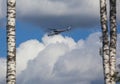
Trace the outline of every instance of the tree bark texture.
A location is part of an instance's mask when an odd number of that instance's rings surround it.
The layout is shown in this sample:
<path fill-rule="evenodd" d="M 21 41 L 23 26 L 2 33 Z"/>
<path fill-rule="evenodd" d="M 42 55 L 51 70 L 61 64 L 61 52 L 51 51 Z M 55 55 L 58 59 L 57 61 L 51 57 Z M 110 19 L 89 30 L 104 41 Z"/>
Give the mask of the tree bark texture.
<path fill-rule="evenodd" d="M 102 45 L 103 43 L 102 48 L 102 50 L 103 54 L 102 52 L 103 62 L 104 76 L 105 84 L 110 84 L 110 70 L 109 57 L 109 46 L 108 33 L 107 19 L 107 15 L 106 4 L 106 0 L 100 0 L 100 13 L 101 21 L 102 35 Z"/>
<path fill-rule="evenodd" d="M 15 5 L 16 7 L 16 1 L 14 0 L 7 0 L 7 77 L 6 75 L 7 79 L 6 77 L 6 83 L 9 84 L 16 84 L 16 50 L 15 35 L 15 24 L 16 10 Z"/>
<path fill-rule="evenodd" d="M 117 34 L 116 20 L 116 0 L 110 0 L 110 52 L 109 50 L 110 56 L 110 70 L 111 80 L 111 84 L 116 84 L 116 48 Z"/>

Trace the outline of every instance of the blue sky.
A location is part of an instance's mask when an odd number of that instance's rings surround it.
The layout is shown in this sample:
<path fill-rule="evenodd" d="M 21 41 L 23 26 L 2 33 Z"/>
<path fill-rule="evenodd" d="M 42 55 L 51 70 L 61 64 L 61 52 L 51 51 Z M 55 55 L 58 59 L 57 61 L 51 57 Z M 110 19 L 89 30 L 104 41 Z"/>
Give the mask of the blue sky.
<path fill-rule="evenodd" d="M 30 24 L 32 23 L 27 22 L 23 23 L 22 21 L 16 21 L 16 46 L 18 47 L 21 43 L 31 39 L 38 39 L 40 41 L 44 34 L 48 33 L 39 27 L 41 26 Z M 64 36 L 68 36 L 74 38 L 75 41 L 77 41 L 81 39 L 85 39 L 92 33 L 97 32 L 101 32 L 101 28 L 100 25 L 96 26 L 93 28 L 79 28 L 73 29 L 67 32 L 61 34 Z M 0 51 L 0 55 L 2 56 L 6 56 L 6 28 L 4 27 L 3 26 L 0 30 L 1 35 L 0 37 L 1 43 L 0 47 L 2 47 L 2 49 Z M 118 26 L 118 34 L 120 31 L 119 25 L 118 24 L 117 28 Z"/>
<path fill-rule="evenodd" d="M 21 43 L 31 39 L 36 39 L 40 41 L 42 40 L 40 39 L 44 36 L 43 35 L 47 33 L 47 31 L 45 31 L 41 28 L 40 27 L 39 25 L 35 25 L 28 22 L 23 23 L 22 21 L 16 21 L 16 46 L 18 47 Z M 73 29 L 67 32 L 62 33 L 63 36 L 68 36 L 74 38 L 75 41 L 78 41 L 80 39 L 86 39 L 86 37 L 87 37 L 92 33 L 96 32 L 100 32 L 101 28 L 100 30 L 100 26 L 98 26 L 93 28 L 89 28 L 83 29 L 85 28 L 79 28 Z M 0 51 L 0 55 L 2 56 L 6 56 L 6 29 L 4 26 L 0 29 L 1 37 L 0 35 L 1 43 L 0 47 L 2 47 L 2 49 Z"/>
<path fill-rule="evenodd" d="M 100 55 L 99 57 L 99 49 L 101 46 L 101 42 L 100 44 L 99 38 L 101 34 L 100 20 L 99 9 L 99 0 L 87 1 L 89 0 L 34 0 L 36 1 L 30 0 L 17 0 L 17 4 L 16 11 L 17 9 L 16 30 L 16 35 L 17 59 L 16 57 L 17 63 L 17 84 L 56 84 L 56 80 L 58 84 L 99 84 L 103 83 L 103 76 L 102 59 Z M 5 18 L 6 14 L 6 9 L 5 0 L 0 0 L 0 20 L 3 25 L 1 26 L 0 31 L 0 69 L 1 67 L 0 76 L 0 83 L 4 81 L 5 76 L 6 54 L 6 36 L 5 19 L 3 22 L 3 18 Z M 69 26 L 73 27 L 71 31 L 61 33 L 61 34 L 50 37 L 46 35 L 46 30 L 50 29 L 48 28 L 53 28 L 60 29 L 68 27 Z M 120 5 L 118 4 L 119 0 L 117 3 L 117 21 L 118 35 L 117 58 L 117 63 L 119 63 L 120 56 L 120 52 L 118 52 L 120 49 L 120 9 Z M 30 76 L 31 72 L 33 74 Z"/>

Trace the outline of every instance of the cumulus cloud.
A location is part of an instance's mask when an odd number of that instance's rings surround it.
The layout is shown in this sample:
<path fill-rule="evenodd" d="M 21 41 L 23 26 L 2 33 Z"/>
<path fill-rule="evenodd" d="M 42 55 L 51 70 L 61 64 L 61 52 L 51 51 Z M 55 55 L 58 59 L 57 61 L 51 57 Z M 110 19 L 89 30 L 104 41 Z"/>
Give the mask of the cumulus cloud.
<path fill-rule="evenodd" d="M 18 79 L 17 82 L 19 84 L 19 82 L 23 84 L 39 84 L 37 83 L 44 84 L 67 84 L 97 84 L 95 83 L 99 84 L 103 83 L 102 60 L 102 59 L 99 55 L 99 47 L 101 46 L 101 42 L 100 44 L 99 39 L 100 33 L 93 33 L 85 40 L 80 39 L 78 42 L 75 42 L 72 38 L 68 37 L 64 37 L 60 35 L 52 36 L 54 37 L 49 37 L 45 35 L 42 39 L 42 42 L 37 42 L 41 45 L 40 48 L 41 50 L 37 52 L 37 56 L 33 55 L 33 59 L 28 58 L 28 56 L 25 57 L 29 60 L 27 60 L 24 70 L 21 70 L 22 73 L 18 74 L 17 79 Z M 30 46 L 29 43 L 31 44 L 31 40 L 26 43 Z M 117 56 L 118 59 L 120 54 L 120 53 L 118 51 Z M 24 53 L 26 55 L 28 54 L 25 52 L 21 54 L 23 54 L 24 57 Z M 22 46 L 26 46 L 27 45 L 23 43 Z M 118 36 L 118 41 L 120 40 L 119 35 Z M 26 48 L 24 51 L 26 51 L 26 49 L 30 50 L 26 47 Z M 36 40 L 32 40 L 34 42 L 36 42 Z M 120 46 L 118 42 L 118 48 Z M 35 44 L 34 44 L 35 47 L 37 45 Z M 19 69 L 19 65 L 18 63 L 18 67 Z M 31 45 L 32 46 L 34 45 L 33 44 Z M 36 50 L 38 48 L 37 46 Z M 25 65 L 23 64 L 22 64 L 23 66 Z M 120 49 L 116 49 L 118 50 Z M 29 50 L 28 52 L 30 52 Z M 23 56 L 22 58 L 24 58 Z"/>
<path fill-rule="evenodd" d="M 85 40 L 81 39 L 77 42 L 74 41 L 73 38 L 69 37 L 64 37 L 61 35 L 57 35 L 50 37 L 49 37 L 46 35 L 44 35 L 41 42 L 37 40 L 33 39 L 22 43 L 17 49 L 17 84 L 62 84 L 99 84 L 103 83 L 103 77 L 102 58 L 103 57 L 99 56 L 99 49 L 101 45 L 100 41 L 99 40 L 100 33 L 93 33 L 87 38 Z M 119 45 L 120 38 L 120 34 L 118 34 L 118 44 L 117 51 L 119 51 L 120 49 L 120 43 Z M 117 58 L 119 58 L 120 52 L 117 52 Z M 4 78 L 5 75 L 3 76 L 0 75 L 1 78 L 0 79 Z M 117 59 L 117 64 L 119 64 L 119 59 Z M 2 66 L 0 65 L 0 67 L 4 67 Z M 119 69 L 118 67 L 118 71 L 120 71 Z M 0 82 L 2 81 L 4 80 L 0 80 Z M 4 84 L 6 83 L 1 83 Z M 1 71 L 0 73 L 1 75 Z"/>
<path fill-rule="evenodd" d="M 6 82 L 6 59 L 1 57 L 0 58 L 0 84 L 5 84 Z"/>
<path fill-rule="evenodd" d="M 44 45 L 38 41 L 36 40 L 29 40 L 31 41 L 27 41 L 21 44 L 17 49 L 17 74 L 18 74 L 23 70 L 26 68 L 27 64 L 27 63 L 29 60 L 33 60 L 40 51 L 44 49 Z"/>
<path fill-rule="evenodd" d="M 18 84 L 19 84 L 19 82 L 23 84 L 39 84 L 37 83 L 46 84 L 65 84 L 63 83 L 68 84 L 84 84 L 95 84 L 98 79 L 99 80 L 102 80 L 102 67 L 101 58 L 98 53 L 100 44 L 98 36 L 99 38 L 100 33 L 94 33 L 96 34 L 92 34 L 85 40 L 80 40 L 77 42 L 75 42 L 72 38 L 68 37 L 64 37 L 60 35 L 52 36 L 54 37 L 49 37 L 45 35 L 42 39 L 42 43 L 38 43 L 44 45 L 44 49 L 43 47 L 42 51 L 38 51 L 37 55 L 33 58 L 35 59 L 28 59 L 30 58 L 26 55 L 28 54 L 25 49 L 21 49 L 24 51 L 21 56 L 23 56 L 20 58 L 25 58 L 29 60 L 26 63 L 27 63 L 27 67 L 25 63 L 25 65 L 26 69 L 25 67 L 23 71 L 22 69 L 22 73 L 19 74 L 17 79 Z M 22 46 L 26 46 L 27 51 L 31 54 L 32 53 L 30 49 L 30 52 L 28 47 L 27 49 L 26 43 L 24 44 L 23 42 Z M 30 41 L 28 41 L 27 45 L 32 46 Z M 23 57 L 25 53 L 25 55 L 27 56 Z M 24 64 L 20 64 L 23 66 L 24 66 Z M 20 60 L 18 57 L 18 61 Z M 18 67 L 19 69 L 19 65 L 18 63 Z M 34 46 L 36 46 L 35 43 Z M 95 83 L 91 83 L 94 82 L 96 82 Z M 36 41 L 35 39 L 34 42 Z M 23 63 L 25 62 L 20 62 Z M 24 78 L 23 76 L 24 74 Z M 19 55 L 18 56 L 19 58 Z"/>
<path fill-rule="evenodd" d="M 66 0 L 34 0 L 36 1 L 30 0 L 16 0 L 17 4 L 17 19 L 20 20 L 30 22 L 34 24 L 36 24 L 43 28 L 52 28 L 50 27 L 58 28 L 65 27 L 70 25 L 74 28 L 75 27 L 84 28 L 93 27 L 97 25 L 99 25 L 100 21 L 99 23 L 100 18 L 99 11 L 99 0 Z M 118 0 L 117 1 L 117 18 L 119 18 L 120 16 L 120 1 Z M 2 4 L 5 0 L 1 0 L 0 3 L 1 8 L 5 9 L 1 11 L 1 9 L 0 9 L 0 13 L 5 11 L 6 10 L 6 6 Z M 0 16 L 0 17 L 4 17 L 2 16 L 4 15 Z M 120 19 L 117 20 L 120 21 Z"/>

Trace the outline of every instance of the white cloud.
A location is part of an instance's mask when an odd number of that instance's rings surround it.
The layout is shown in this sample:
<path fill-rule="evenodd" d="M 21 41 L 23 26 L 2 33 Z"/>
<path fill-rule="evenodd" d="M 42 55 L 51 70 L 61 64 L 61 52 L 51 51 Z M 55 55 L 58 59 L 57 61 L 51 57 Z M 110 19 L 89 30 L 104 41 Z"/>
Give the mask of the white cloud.
<path fill-rule="evenodd" d="M 0 84 L 5 84 L 6 82 L 6 59 L 1 57 L 0 58 Z"/>
<path fill-rule="evenodd" d="M 55 51 L 58 52 L 56 53 L 54 53 L 53 58 L 55 54 L 55 56 L 60 53 L 59 52 L 59 50 L 62 54 L 63 53 L 67 51 L 67 49 L 71 48 L 69 49 L 73 49 L 75 44 L 74 40 L 71 38 L 66 37 L 66 38 L 63 37 L 59 35 L 60 36 L 48 37 L 46 34 L 42 39 L 42 43 L 38 42 L 40 41 L 34 40 L 30 40 L 21 44 L 17 49 L 17 63 L 18 67 L 17 69 L 18 75 L 22 69 L 23 70 L 24 70 L 27 64 L 28 60 L 32 60 L 36 57 L 39 52 L 45 52 L 46 55 L 48 53 L 49 54 Z M 60 50 L 63 46 L 64 47 L 65 44 L 66 48 L 62 50 Z M 58 50 L 54 48 L 57 47 L 58 47 Z M 49 50 L 47 53 L 46 50 Z M 51 49 L 53 46 L 53 50 Z M 20 63 L 22 62 L 23 64 Z M 20 60 L 22 61 L 19 61 Z"/>
<path fill-rule="evenodd" d="M 57 36 L 57 35 L 53 37 L 48 37 L 46 34 L 43 39 L 42 37 L 43 44 L 44 43 L 46 45 L 58 43 L 64 43 L 64 44 L 69 46 L 71 50 L 76 44 L 75 42 L 72 38 L 68 37 L 64 37 L 60 35 Z"/>
<path fill-rule="evenodd" d="M 44 49 L 44 45 L 38 41 L 36 40 L 29 40 L 31 41 L 27 41 L 21 44 L 17 49 L 17 73 L 19 74 L 21 70 L 24 70 L 26 68 L 27 64 L 27 63 L 29 60 L 33 60 L 40 51 Z"/>
<path fill-rule="evenodd" d="M 99 41 L 99 39 L 100 33 L 93 33 L 85 40 L 80 39 L 78 42 L 75 42 L 72 38 L 68 37 L 64 37 L 60 35 L 49 37 L 46 35 L 42 38 L 42 42 L 40 42 L 37 40 L 29 40 L 21 44 L 17 49 L 17 84 L 62 84 L 99 84 L 103 83 L 102 60 L 102 59 L 99 55 L 99 48 L 101 44 Z M 119 51 L 120 49 L 119 40 L 120 42 L 120 34 L 118 34 L 118 45 L 117 50 Z M 0 76 L 1 78 L 0 79 L 4 78 L 5 76 L 5 74 L 1 75 Z M 119 58 L 120 52 L 118 52 L 117 53 L 117 58 Z M 4 69 L 6 69 L 1 67 L 4 67 L 0 65 L 0 68 Z M 5 61 L 4 64 L 1 65 L 5 65 Z M 0 80 L 0 81 L 1 82 L 3 80 Z M 119 59 L 118 62 L 119 64 Z"/>
<path fill-rule="evenodd" d="M 103 83 L 102 60 L 102 59 L 99 55 L 99 48 L 101 44 L 99 41 L 99 39 L 100 33 L 93 33 L 85 40 L 79 40 L 78 42 L 74 42 L 74 41 L 72 38 L 68 37 L 64 37 L 60 35 L 52 36 L 54 37 L 49 37 L 45 35 L 42 39 L 42 43 L 44 46 L 44 48 L 39 52 L 37 54 L 34 58 L 35 59 L 30 60 L 28 59 L 26 68 L 22 71 L 22 73 L 18 75 L 18 81 L 17 79 L 18 84 L 19 84 L 19 82 L 23 84 L 39 84 L 37 83 L 46 84 L 69 84 L 97 84 L 95 83 L 99 84 Z M 120 53 L 118 51 L 117 56 L 118 59 L 120 54 Z M 119 35 L 118 35 L 118 41 L 120 41 Z M 118 42 L 118 48 L 120 46 Z M 26 52 L 22 55 L 26 54 Z M 120 49 L 116 49 L 118 50 Z M 22 65 L 24 65 L 23 63 Z M 24 78 L 23 76 L 24 74 Z M 21 81 L 23 82 L 20 82 Z"/>
<path fill-rule="evenodd" d="M 68 37 L 64 37 L 60 35 L 52 36 L 54 37 L 49 37 L 45 35 L 42 39 L 42 43 L 44 46 L 43 50 L 36 53 L 38 54 L 32 59 L 26 58 L 30 60 L 26 62 L 27 64 L 26 68 L 22 71 L 22 73 L 18 75 L 18 79 L 17 82 L 21 81 L 23 81 L 19 83 L 26 84 L 39 84 L 37 83 L 46 84 L 56 84 L 56 81 L 58 81 L 57 84 L 65 84 L 63 83 L 69 84 L 83 84 L 81 83 L 87 84 L 91 84 L 91 82 L 95 82 L 97 80 L 101 80 L 102 76 L 102 67 L 101 58 L 98 53 L 100 44 L 98 36 L 99 38 L 100 33 L 94 33 L 89 36 L 88 39 L 84 40 L 79 40 L 76 44 L 72 38 Z M 25 55 L 27 58 L 27 52 L 25 52 L 21 54 Z M 23 46 L 26 46 L 24 43 L 23 44 Z M 23 66 L 24 66 L 24 64 L 20 64 Z M 26 49 L 30 49 L 28 48 L 26 47 Z M 30 44 L 32 43 L 28 41 L 30 43 Z M 34 44 L 30 45 L 33 46 L 33 45 Z M 25 51 L 27 50 L 23 50 Z M 22 63 L 24 63 L 23 61 Z M 30 75 L 31 73 L 31 77 Z M 23 76 L 24 74 L 24 78 Z M 18 66 L 19 68 L 19 65 Z"/>

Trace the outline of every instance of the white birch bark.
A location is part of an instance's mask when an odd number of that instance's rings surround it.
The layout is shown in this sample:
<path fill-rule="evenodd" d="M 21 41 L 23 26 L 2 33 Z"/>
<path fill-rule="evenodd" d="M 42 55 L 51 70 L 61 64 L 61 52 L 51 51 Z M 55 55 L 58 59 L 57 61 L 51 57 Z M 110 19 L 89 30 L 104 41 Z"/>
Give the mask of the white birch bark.
<path fill-rule="evenodd" d="M 102 52 L 103 62 L 104 76 L 105 84 L 110 84 L 110 71 L 109 58 L 109 47 L 108 34 L 107 18 L 106 2 L 106 0 L 100 0 L 100 11 L 101 21 L 102 35 L 102 50 L 103 54 Z"/>
<path fill-rule="evenodd" d="M 16 1 L 14 0 L 7 0 L 7 74 L 6 78 L 7 76 L 6 83 L 9 84 L 16 84 L 16 50 L 15 35 L 15 23 L 16 11 L 15 7 L 16 5 Z"/>
<path fill-rule="evenodd" d="M 111 84 L 116 84 L 116 48 L 117 34 L 116 20 L 116 0 L 110 0 L 110 53 L 109 51 L 110 55 L 110 70 L 111 80 Z"/>

